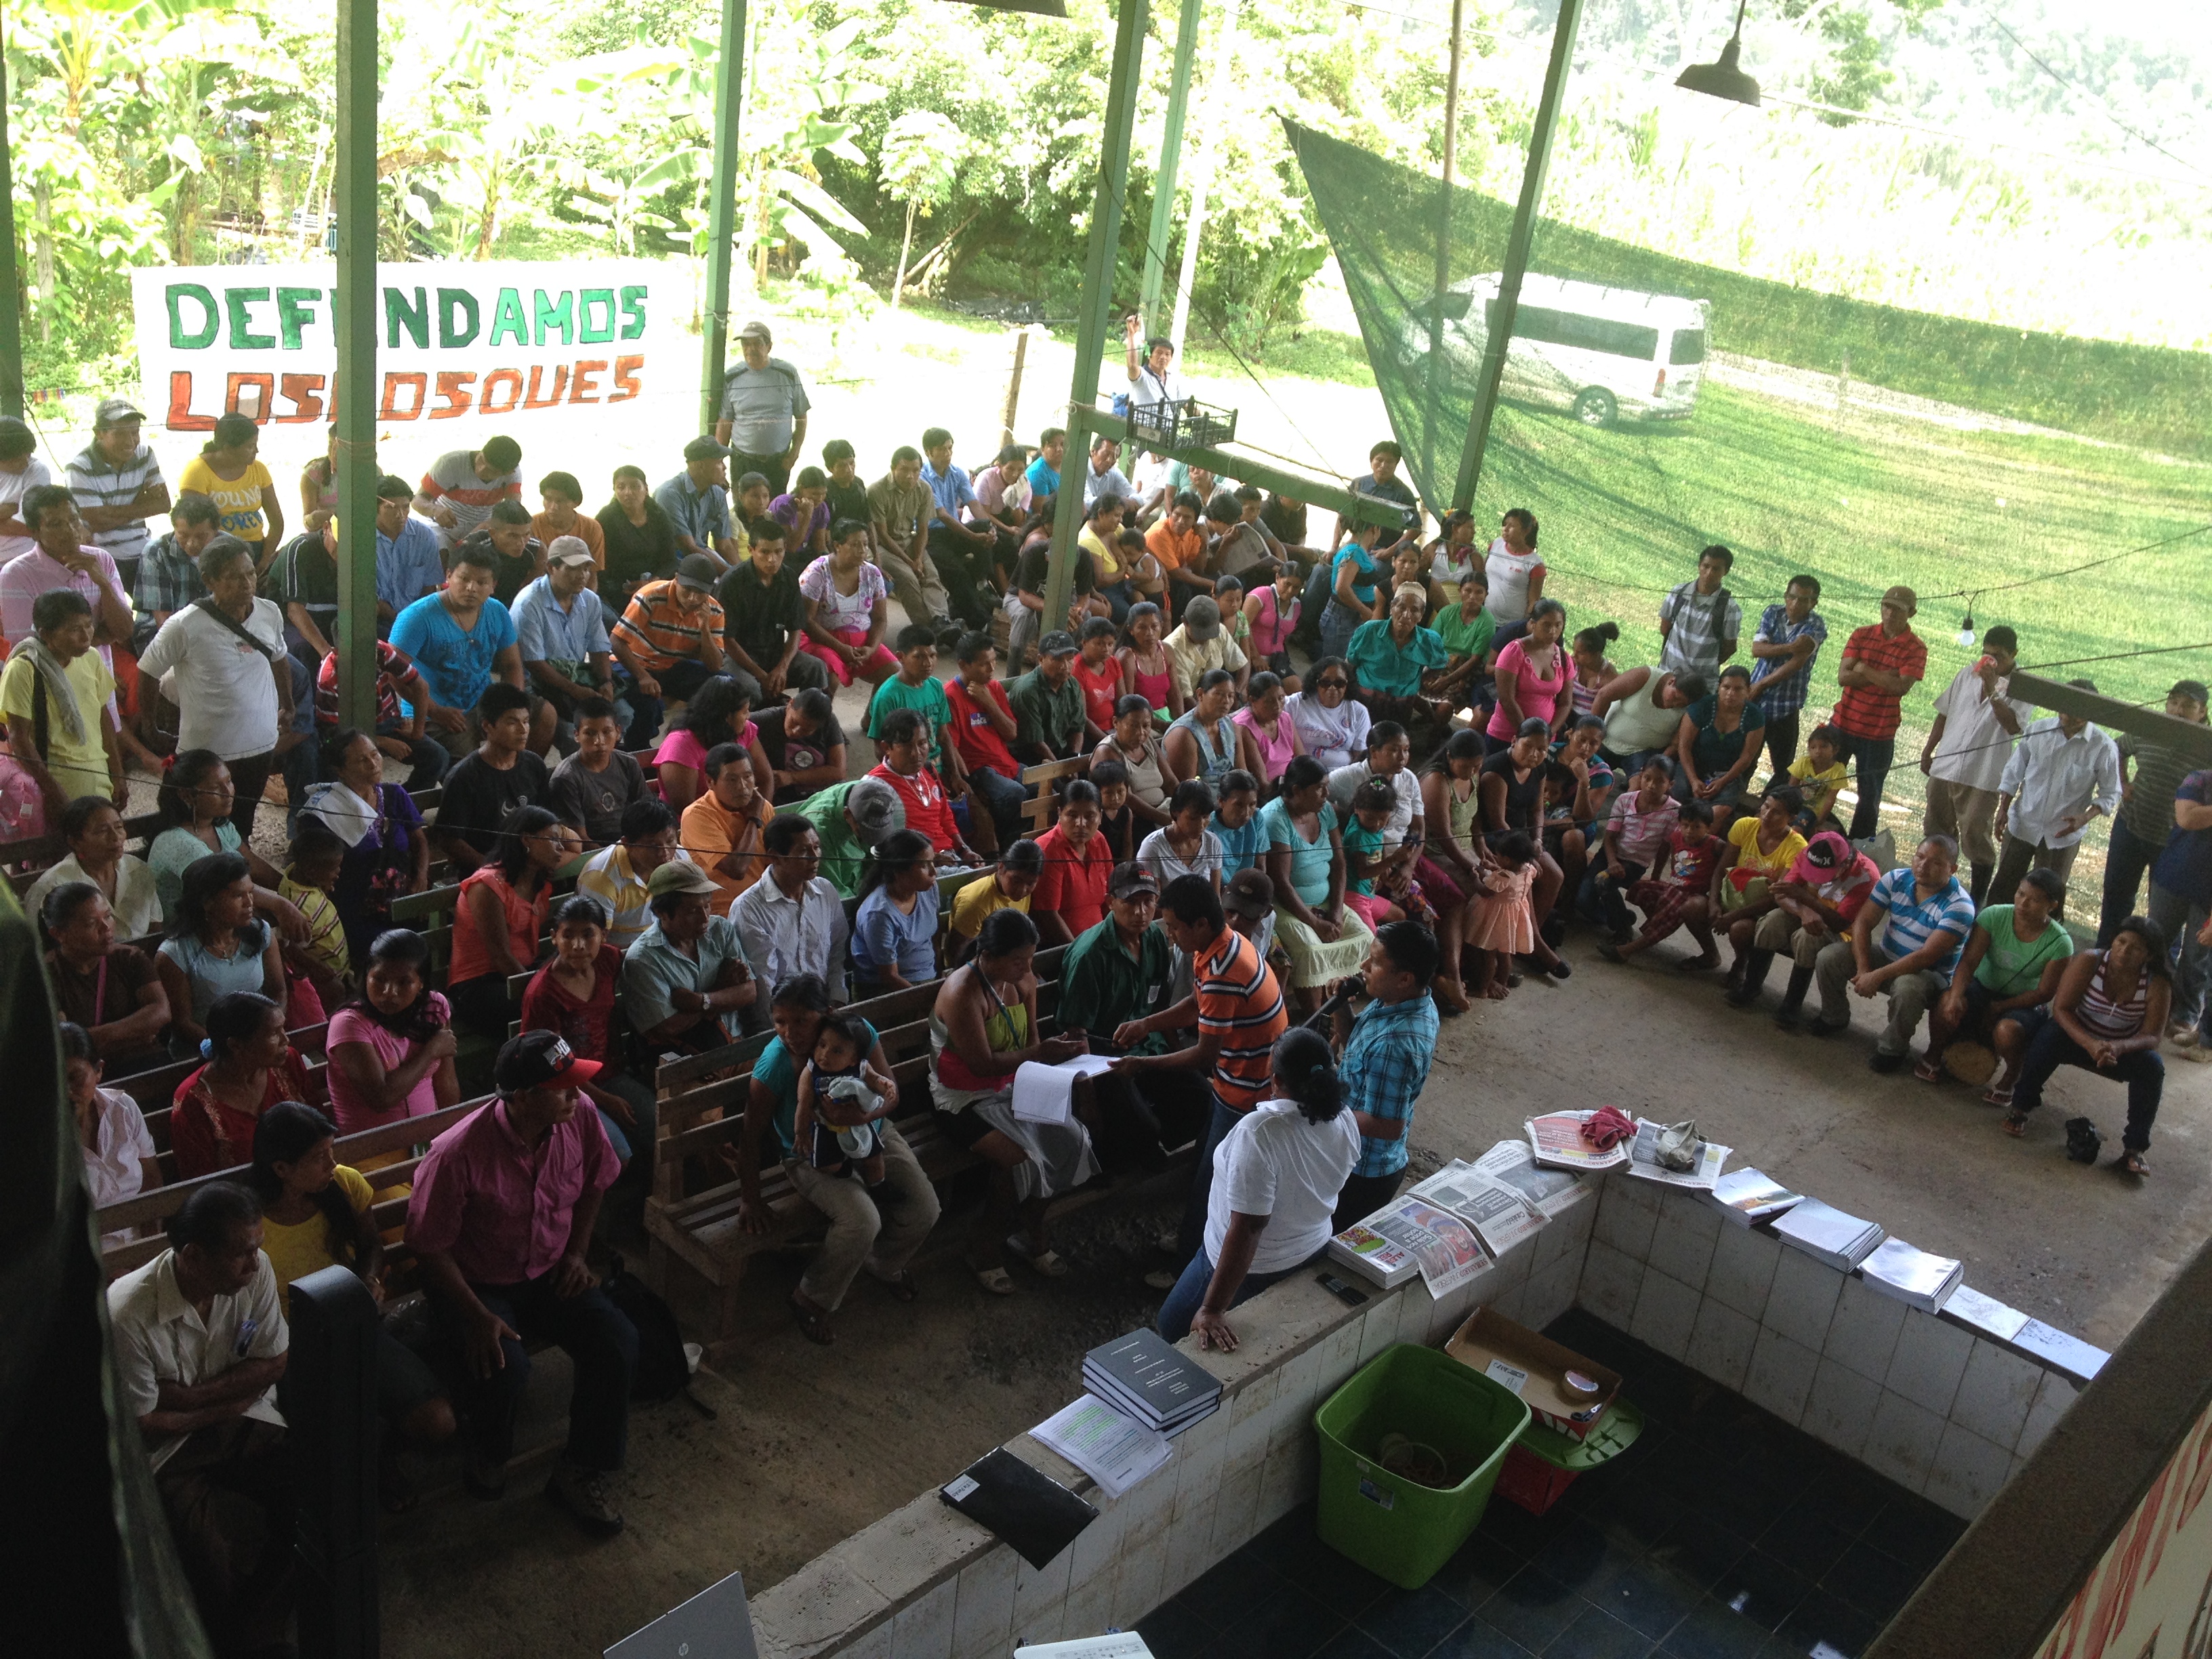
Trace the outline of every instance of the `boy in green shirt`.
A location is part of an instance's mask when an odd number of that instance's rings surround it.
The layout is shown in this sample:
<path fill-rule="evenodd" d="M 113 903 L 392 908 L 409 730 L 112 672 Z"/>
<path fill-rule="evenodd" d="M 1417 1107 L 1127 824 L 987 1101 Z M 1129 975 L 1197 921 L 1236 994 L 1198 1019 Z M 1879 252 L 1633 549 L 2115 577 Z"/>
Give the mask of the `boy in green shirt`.
<path fill-rule="evenodd" d="M 938 655 L 935 630 L 917 623 L 909 623 L 896 636 L 900 672 L 884 680 L 874 691 L 866 717 L 866 732 L 874 742 L 879 763 L 888 749 L 882 734 L 884 720 L 896 709 L 911 708 L 923 714 L 928 742 L 927 758 L 955 793 L 964 787 L 964 776 L 951 739 L 951 709 L 941 681 L 933 674 Z"/>

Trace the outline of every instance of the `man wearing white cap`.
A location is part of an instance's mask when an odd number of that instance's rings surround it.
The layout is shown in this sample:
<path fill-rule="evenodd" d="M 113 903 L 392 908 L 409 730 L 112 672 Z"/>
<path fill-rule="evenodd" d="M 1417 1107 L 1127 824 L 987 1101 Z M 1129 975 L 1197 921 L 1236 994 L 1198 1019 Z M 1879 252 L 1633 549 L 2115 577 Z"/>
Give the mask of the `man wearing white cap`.
<path fill-rule="evenodd" d="M 554 740 L 565 750 L 572 745 L 576 705 L 586 696 L 614 697 L 611 646 L 603 609 L 587 586 L 596 565 L 586 543 L 574 536 L 558 536 L 547 550 L 547 573 L 525 585 L 511 608 L 520 652 L 530 687 L 552 706 L 558 723 Z M 627 724 L 628 711 L 618 708 L 617 717 Z"/>

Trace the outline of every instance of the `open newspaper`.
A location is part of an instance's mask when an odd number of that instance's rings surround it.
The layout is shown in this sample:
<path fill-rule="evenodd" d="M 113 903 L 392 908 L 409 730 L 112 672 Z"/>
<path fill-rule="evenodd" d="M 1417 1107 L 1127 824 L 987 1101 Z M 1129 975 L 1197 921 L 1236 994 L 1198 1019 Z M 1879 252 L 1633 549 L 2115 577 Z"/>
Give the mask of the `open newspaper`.
<path fill-rule="evenodd" d="M 1594 1113 L 1584 1111 L 1547 1114 L 1526 1120 L 1524 1127 L 1534 1163 L 1579 1173 L 1603 1172 L 1626 1164 L 1630 1158 L 1626 1142 L 1602 1151 L 1583 1138 L 1583 1127 Z"/>
<path fill-rule="evenodd" d="M 1508 1139 L 1498 1141 L 1474 1164 L 1476 1167 L 1516 1190 L 1542 1212 L 1547 1219 L 1553 1219 L 1565 1211 L 1584 1183 L 1572 1172 L 1539 1165 L 1525 1141 Z"/>
<path fill-rule="evenodd" d="M 1412 1188 L 1410 1193 L 1452 1212 L 1472 1226 L 1488 1251 L 1497 1257 L 1540 1230 L 1546 1218 L 1541 1210 L 1521 1192 L 1477 1165 L 1456 1159 Z"/>
<path fill-rule="evenodd" d="M 1626 1172 L 1633 1176 L 1687 1189 L 1710 1191 L 1715 1187 L 1732 1148 L 1718 1143 L 1701 1140 L 1692 1144 L 1693 1165 L 1688 1170 L 1677 1170 L 1661 1164 L 1656 1154 L 1658 1139 L 1670 1127 L 1638 1117 L 1637 1133 L 1629 1146 L 1629 1158 Z"/>
<path fill-rule="evenodd" d="M 1469 1224 L 1453 1214 L 1408 1193 L 1330 1239 L 1327 1254 L 1388 1288 L 1409 1277 L 1409 1270 L 1419 1270 L 1432 1297 L 1443 1296 L 1488 1270 L 1493 1262 Z"/>

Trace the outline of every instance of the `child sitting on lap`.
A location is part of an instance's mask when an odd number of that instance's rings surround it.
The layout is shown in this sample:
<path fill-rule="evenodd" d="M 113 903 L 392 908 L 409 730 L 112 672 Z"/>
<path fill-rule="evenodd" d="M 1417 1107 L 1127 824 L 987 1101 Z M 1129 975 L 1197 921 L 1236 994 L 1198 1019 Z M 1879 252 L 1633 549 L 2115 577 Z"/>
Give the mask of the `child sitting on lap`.
<path fill-rule="evenodd" d="M 879 1187 L 884 1179 L 883 1141 L 875 1120 L 895 1087 L 891 1079 L 868 1066 L 862 1049 L 862 1035 L 848 1018 L 832 1015 L 823 1020 L 812 1058 L 799 1079 L 793 1139 L 812 1168 L 857 1176 L 868 1188 Z"/>

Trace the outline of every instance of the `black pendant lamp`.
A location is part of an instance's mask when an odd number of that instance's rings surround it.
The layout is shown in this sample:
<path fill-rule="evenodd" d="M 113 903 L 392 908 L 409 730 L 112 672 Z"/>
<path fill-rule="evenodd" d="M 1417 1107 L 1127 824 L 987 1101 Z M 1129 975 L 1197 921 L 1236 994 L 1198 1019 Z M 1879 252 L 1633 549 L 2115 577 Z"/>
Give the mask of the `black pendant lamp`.
<path fill-rule="evenodd" d="M 1741 33 L 1744 7 L 1741 0 L 1735 27 L 1716 63 L 1690 65 L 1680 73 L 1675 83 L 1680 88 L 1755 107 L 1761 104 L 1759 83 L 1740 68 Z"/>

